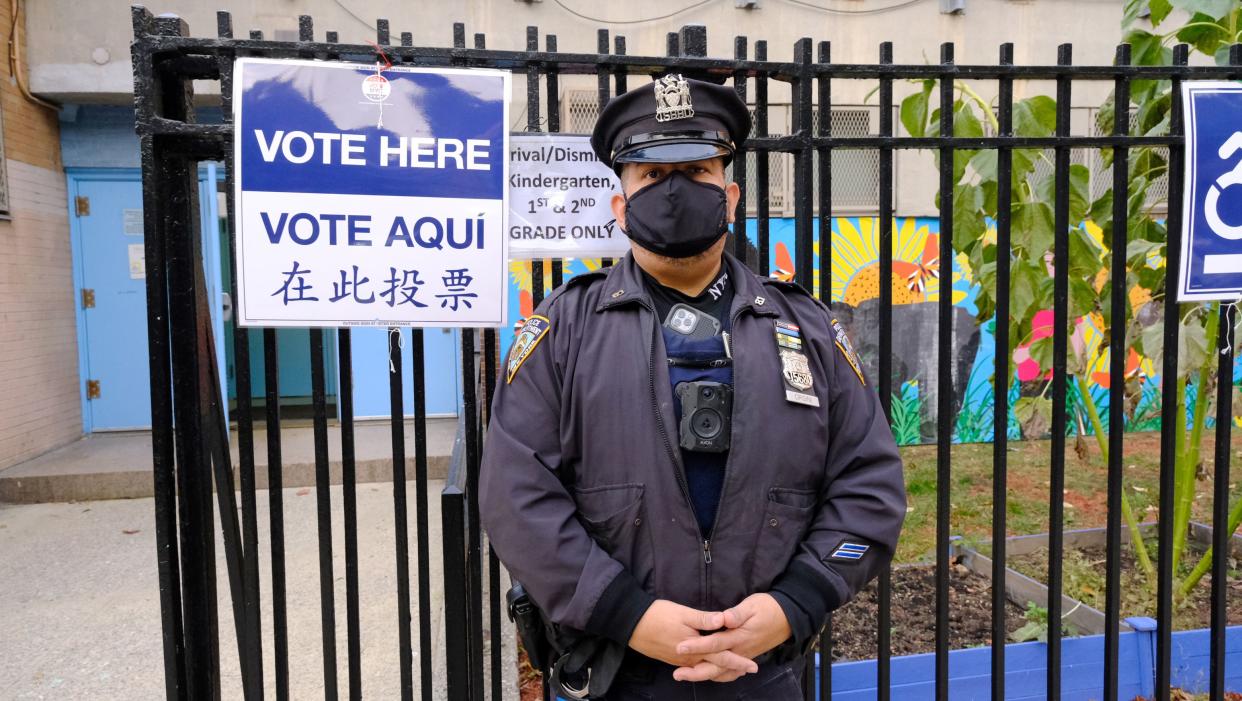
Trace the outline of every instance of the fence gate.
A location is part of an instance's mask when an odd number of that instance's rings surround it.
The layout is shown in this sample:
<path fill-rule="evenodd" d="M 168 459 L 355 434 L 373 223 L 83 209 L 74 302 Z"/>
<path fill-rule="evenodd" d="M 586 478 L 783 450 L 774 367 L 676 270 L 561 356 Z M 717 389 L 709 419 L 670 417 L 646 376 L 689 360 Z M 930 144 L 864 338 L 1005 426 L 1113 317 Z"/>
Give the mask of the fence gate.
<path fill-rule="evenodd" d="M 375 46 L 338 44 L 335 31 L 316 39 L 310 16 L 301 16 L 297 42 L 267 41 L 259 31 L 235 38 L 229 13 L 218 13 L 217 38 L 192 38 L 182 19 L 132 10 L 135 108 L 142 159 L 157 545 L 167 698 L 212 698 L 221 695 L 221 679 L 239 677 L 246 698 L 289 698 L 290 660 L 303 652 L 288 646 L 290 611 L 286 585 L 314 574 L 287 569 L 281 470 L 281 423 L 274 329 L 234 328 L 238 397 L 251 397 L 249 333 L 263 333 L 266 411 L 255 417 L 245 401 L 236 409 L 239 484 L 235 484 L 204 280 L 196 169 L 201 160 L 226 164 L 230 237 L 234 236 L 231 102 L 234 59 L 245 56 L 375 61 Z M 1052 426 L 1066 426 L 1070 151 L 1077 147 L 1114 149 L 1112 248 L 1125 251 L 1128 148 L 1160 145 L 1169 147 L 1168 270 L 1176 270 L 1180 244 L 1183 119 L 1175 103 L 1167 135 L 1133 136 L 1125 127 L 1092 137 L 1069 135 L 1071 86 L 1078 80 L 1111 81 L 1122 96 L 1134 80 L 1169 80 L 1176 96 L 1182 79 L 1242 77 L 1240 46 L 1233 45 L 1230 67 L 1188 67 L 1186 46 L 1175 49 L 1173 66 L 1130 67 L 1128 47 L 1119 47 L 1115 66 L 1072 66 L 1070 46 L 1061 46 L 1055 66 L 1014 66 L 1012 45 L 1002 45 L 995 65 L 956 65 L 948 43 L 934 65 L 893 65 L 891 44 L 883 43 L 876 64 L 832 64 L 827 42 L 797 41 L 790 60 L 769 60 L 767 42 L 735 38 L 733 59 L 706 58 L 706 29 L 693 25 L 668 34 L 667 56 L 626 56 L 625 38 L 599 29 L 597 53 L 559 53 L 556 38 L 528 26 L 525 51 L 488 51 L 481 33 L 468 49 L 465 26 L 455 24 L 453 47 L 415 47 L 408 32 L 391 46 L 388 21 L 376 22 L 376 42 L 396 65 L 501 67 L 527 77 L 526 130 L 560 132 L 560 74 L 596 75 L 599 105 L 637 81 L 670 69 L 731 84 L 756 109 L 753 136 L 745 148 L 757 158 L 753 182 L 747 182 L 746 157 L 735 158 L 732 176 L 755 203 L 755 242 L 735 236 L 732 251 L 758 271 L 769 272 L 769 157 L 776 152 L 793 155 L 796 280 L 830 303 L 831 240 L 817 235 L 831 226 L 833 153 L 841 149 L 873 149 L 879 154 L 879 252 L 878 390 L 890 417 L 893 385 L 893 157 L 896 149 L 936 150 L 940 169 L 939 261 L 954 259 L 953 164 L 957 149 L 995 150 L 999 174 L 996 232 L 1000 252 L 1011 250 L 1010 173 L 1015 149 L 1052 149 L 1055 174 L 1052 268 L 1054 328 Z M 448 480 L 440 495 L 443 542 L 430 543 L 422 331 L 413 331 L 414 474 L 408 476 L 400 347 L 390 343 L 391 429 L 397 643 L 401 697 L 431 699 L 438 681 L 451 699 L 503 698 L 501 567 L 481 536 L 475 486 L 499 350 L 495 330 L 462 330 L 463 407 Z M 351 341 L 348 328 L 336 335 L 340 362 L 340 457 L 344 514 L 346 659 L 338 662 L 328 436 L 323 330 L 310 330 L 323 695 L 357 698 L 368 688 L 362 669 Z M 953 391 L 937 393 L 937 447 L 935 699 L 949 698 L 950 444 L 956 409 Z M 1103 698 L 1117 698 L 1120 596 L 1122 431 L 1109 435 L 1106 627 L 1102 673 Z M 1062 687 L 1061 564 L 1066 435 L 1052 431 L 1046 697 L 1059 699 Z M 1217 553 L 1226 549 L 1233 307 L 1220 310 L 1216 455 L 1214 540 Z M 833 79 L 869 80 L 878 85 L 879 134 L 844 138 L 831 135 L 831 119 L 813 119 L 813 109 L 830 114 Z M 1173 591 L 1170 518 L 1159 520 L 1159 584 L 1154 689 L 1161 699 L 1169 698 Z M 993 135 L 960 135 L 954 130 L 954 80 L 997 80 L 999 127 Z M 1058 107 L 1055 134 L 1015 136 L 1013 80 L 1055 80 Z M 894 125 L 894 81 L 925 80 L 939 105 L 939 135 L 898 135 Z M 1005 578 L 1007 402 L 994 402 L 993 582 Z M 1212 562 L 1211 697 L 1223 698 L 1226 558 Z M 892 697 L 888 572 L 880 576 L 875 669 L 879 699 Z M 1163 395 L 1176 395 L 1178 305 L 1164 296 Z M 792 85 L 792 134 L 768 137 L 768 87 L 773 80 Z M 1163 403 L 1160 513 L 1173 512 L 1173 402 Z M 952 388 L 952 295 L 939 296 L 938 386 Z M 199 124 L 193 109 L 192 80 L 219 81 L 225 124 Z M 237 640 L 220 641 L 215 542 L 218 512 L 232 621 Z M 255 449 L 266 449 L 270 552 L 259 552 Z M 995 396 L 1008 396 L 1012 341 L 1004 323 L 997 325 Z M 563 281 L 562 261 L 533 266 L 534 303 Z M 1009 315 L 1010 257 L 996 258 L 997 319 Z M 807 698 L 830 697 L 832 665 L 808 665 Z M 431 610 L 431 548 L 442 549 L 444 611 Z M 991 697 L 1005 698 L 1005 647 L 991 648 Z M 1004 586 L 992 587 L 992 640 L 1006 640 Z M 406 483 L 414 480 L 413 526 L 417 592 L 412 591 Z M 239 670 L 221 671 L 221 642 L 236 644 Z M 1124 386 L 1124 363 L 1112 361 L 1109 370 L 1114 389 Z M 1123 358 L 1125 333 L 1110 334 L 1111 358 Z M 1110 425 L 1122 425 L 1122 401 L 1108 402 Z M 736 232 L 747 230 L 746 195 L 738 204 Z M 1114 255 L 1111 275 L 1125 278 L 1126 255 Z M 270 592 L 271 618 L 261 621 L 260 591 Z M 443 614 L 444 639 L 432 641 L 433 617 Z M 832 645 L 831 616 L 818 644 L 826 654 Z M 1116 124 L 1129 124 L 1127 100 L 1118 100 Z M 266 446 L 255 446 L 254 421 L 266 428 Z M 1124 285 L 1113 289 L 1113 309 L 1124 308 Z M 433 648 L 444 652 L 444 669 L 433 668 Z"/>

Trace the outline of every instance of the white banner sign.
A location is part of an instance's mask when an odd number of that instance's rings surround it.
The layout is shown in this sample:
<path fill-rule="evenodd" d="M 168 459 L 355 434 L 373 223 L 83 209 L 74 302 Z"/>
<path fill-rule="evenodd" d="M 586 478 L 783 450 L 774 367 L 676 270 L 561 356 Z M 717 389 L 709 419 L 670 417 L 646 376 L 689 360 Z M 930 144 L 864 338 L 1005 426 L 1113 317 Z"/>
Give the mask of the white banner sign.
<path fill-rule="evenodd" d="M 630 250 L 627 237 L 617 226 L 611 210 L 611 198 L 620 192 L 620 185 L 614 173 L 597 159 L 586 136 L 554 134 L 514 134 L 510 136 L 509 215 L 509 254 L 512 259 L 620 257 Z"/>

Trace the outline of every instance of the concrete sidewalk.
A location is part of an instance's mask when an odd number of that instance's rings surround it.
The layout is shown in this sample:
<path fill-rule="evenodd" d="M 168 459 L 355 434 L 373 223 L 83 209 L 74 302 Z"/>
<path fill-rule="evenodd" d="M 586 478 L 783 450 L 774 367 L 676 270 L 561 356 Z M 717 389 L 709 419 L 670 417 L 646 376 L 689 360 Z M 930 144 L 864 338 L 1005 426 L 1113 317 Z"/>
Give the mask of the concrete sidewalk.
<path fill-rule="evenodd" d="M 0 609 L 6 618 L 0 629 L 0 686 L 6 699 L 106 698 L 147 699 L 165 695 L 152 502 L 151 498 L 70 504 L 0 505 Z M 362 685 L 365 698 L 399 698 L 400 688 L 392 486 L 363 483 L 357 488 Z M 323 698 L 323 676 L 315 490 L 291 488 L 284 491 L 290 698 Z M 443 595 L 439 497 L 443 482 L 429 483 L 431 623 L 434 698 L 445 697 Z M 342 698 L 348 695 L 343 512 L 340 486 L 331 488 L 338 681 Z M 224 698 L 241 698 L 240 678 L 227 575 L 217 528 L 220 660 Z M 258 502 L 265 696 L 274 698 L 268 493 L 262 490 Z M 415 693 L 419 694 L 419 629 L 414 484 L 407 484 Z M 503 617 L 505 686 L 517 698 L 515 638 L 507 617 Z"/>
<path fill-rule="evenodd" d="M 33 459 L 0 471 L 0 503 L 41 503 L 148 497 L 153 496 L 151 437 L 148 431 L 91 434 L 73 443 Z M 391 429 L 389 421 L 360 421 L 355 424 L 356 475 L 359 483 L 392 481 Z M 303 421 L 281 427 L 282 483 L 287 487 L 314 486 L 314 459 L 313 428 Z M 447 473 L 457 422 L 456 418 L 433 418 L 427 420 L 427 466 L 429 479 L 443 479 Z M 254 440 L 257 486 L 262 489 L 267 487 L 267 434 L 260 417 L 256 417 Z M 341 480 L 340 425 L 334 421 L 328 427 L 331 482 L 337 485 Z M 407 475 L 414 476 L 414 444 L 417 428 L 411 419 L 405 422 Z M 235 467 L 239 464 L 238 433 L 234 426 L 230 433 L 230 454 Z"/>

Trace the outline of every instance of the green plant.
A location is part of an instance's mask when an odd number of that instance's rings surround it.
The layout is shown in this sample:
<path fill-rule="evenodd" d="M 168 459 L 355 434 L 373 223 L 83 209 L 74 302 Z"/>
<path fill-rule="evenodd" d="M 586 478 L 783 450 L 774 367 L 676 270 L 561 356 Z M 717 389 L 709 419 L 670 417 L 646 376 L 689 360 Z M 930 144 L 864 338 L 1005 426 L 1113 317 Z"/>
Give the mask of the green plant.
<path fill-rule="evenodd" d="M 1028 602 L 1024 616 L 1026 623 L 1009 635 L 1011 641 L 1016 642 L 1038 641 L 1046 643 L 1048 630 L 1048 612 L 1046 608 L 1038 606 L 1035 602 Z"/>
<path fill-rule="evenodd" d="M 1126 201 L 1115 208 L 1112 188 L 1093 200 L 1090 192 L 1091 172 L 1082 164 L 1068 165 L 1068 299 L 1070 326 L 1056 331 L 1072 335 L 1066 364 L 1071 380 L 1067 399 L 1075 398 L 1085 420 L 1068 428 L 1095 435 L 1103 461 L 1107 461 L 1108 447 L 1096 398 L 1087 390 L 1093 359 L 1073 322 L 1087 317 L 1103 332 L 1102 348 L 1114 333 L 1124 334 L 1124 345 L 1160 363 L 1163 324 L 1159 316 L 1168 290 L 1164 250 L 1167 239 L 1166 223 L 1152 216 L 1151 185 L 1169 170 L 1164 147 L 1143 146 L 1129 148 Z M 1052 251 L 1056 237 L 1054 211 L 1055 178 L 1052 167 L 1041 175 L 1038 162 L 1053 163 L 1048 153 L 1033 149 L 1012 149 L 1009 175 L 1011 235 L 1008 333 L 1013 347 L 1025 347 L 1041 368 L 1052 367 L 1053 335 L 1035 324 L 1037 314 L 1053 307 Z M 1216 304 L 1180 305 L 1176 414 L 1185 417 L 1188 388 L 1193 395 L 1189 425 L 1180 421 L 1176 433 L 1175 490 L 1173 520 L 1174 573 L 1179 573 L 1199 465 L 1203 431 L 1209 421 L 1214 365 L 1210 348 L 1219 333 L 1219 308 Z M 1242 40 L 1242 5 L 1235 0 L 1125 0 L 1122 26 L 1134 65 L 1168 65 L 1172 58 L 1171 42 L 1180 41 L 1220 64 L 1226 63 L 1229 44 Z M 980 324 L 994 318 L 998 250 L 995 238 L 987 235 L 988 222 L 998 216 L 1000 185 L 999 151 L 961 149 L 952 153 L 952 245 L 967 257 L 981 287 L 976 299 Z M 1175 96 L 1168 80 L 1133 80 L 1125 112 L 1132 112 L 1128 133 L 1141 137 L 1168 134 Z M 952 136 L 982 138 L 987 124 L 993 133 L 1001 132 L 997 110 L 965 81 L 953 82 Z M 925 80 L 900 104 L 900 121 L 912 137 L 939 134 L 940 108 L 933 109 L 936 80 Z M 1012 135 L 1042 137 L 1055 133 L 1057 102 L 1047 95 L 1035 95 L 1012 103 Z M 1031 436 L 1050 425 L 1051 404 L 1044 388 L 1037 392 L 1022 392 L 1013 410 L 1024 434 Z M 1128 495 L 1123 489 L 1120 507 L 1140 564 L 1154 590 L 1156 575 Z M 1100 272 L 1112 268 L 1113 212 L 1119 210 L 1126 221 L 1125 280 L 1111 280 Z M 1136 383 L 1111 389 L 1124 404 L 1127 422 L 1151 422 L 1151 414 L 1136 415 L 1138 401 L 1124 401 L 1142 389 Z M 1179 584 L 1180 595 L 1190 592 L 1211 565 L 1210 549 Z M 1097 112 L 1096 125 L 1102 133 L 1113 133 L 1116 104 L 1111 94 Z M 1189 18 L 1167 33 L 1155 33 L 1177 8 Z M 1124 309 L 1112 309 L 1111 290 L 1120 284 L 1129 292 Z M 1230 512 L 1227 529 L 1233 534 L 1242 519 L 1242 498 Z M 1150 30 L 1137 26 L 1142 9 L 1149 8 Z M 1112 168 L 1112 149 L 1101 151 L 1103 167 Z M 1145 323 L 1140 323 L 1134 307 L 1146 303 Z"/>
<path fill-rule="evenodd" d="M 895 442 L 899 445 L 914 445 L 919 443 L 921 439 L 920 428 L 920 403 L 917 388 L 917 381 L 910 381 L 902 384 L 900 396 L 894 392 L 891 396 L 891 429 L 894 435 Z"/>

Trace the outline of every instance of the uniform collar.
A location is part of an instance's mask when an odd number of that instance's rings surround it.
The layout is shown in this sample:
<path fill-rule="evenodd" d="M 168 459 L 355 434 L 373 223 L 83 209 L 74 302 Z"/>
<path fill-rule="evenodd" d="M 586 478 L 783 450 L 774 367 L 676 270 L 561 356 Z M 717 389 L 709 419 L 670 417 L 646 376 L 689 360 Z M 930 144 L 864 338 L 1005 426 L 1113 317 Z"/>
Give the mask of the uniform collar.
<path fill-rule="evenodd" d="M 644 282 L 641 268 L 633 258 L 632 253 L 627 253 L 623 259 L 610 269 L 605 279 L 603 295 L 596 307 L 596 312 L 602 312 L 634 302 L 640 302 L 649 308 L 653 306 Z M 735 291 L 730 316 L 735 316 L 744 308 L 758 315 L 779 317 L 780 313 L 767 295 L 761 280 L 748 268 L 730 253 L 725 252 L 723 258 Z"/>

